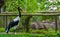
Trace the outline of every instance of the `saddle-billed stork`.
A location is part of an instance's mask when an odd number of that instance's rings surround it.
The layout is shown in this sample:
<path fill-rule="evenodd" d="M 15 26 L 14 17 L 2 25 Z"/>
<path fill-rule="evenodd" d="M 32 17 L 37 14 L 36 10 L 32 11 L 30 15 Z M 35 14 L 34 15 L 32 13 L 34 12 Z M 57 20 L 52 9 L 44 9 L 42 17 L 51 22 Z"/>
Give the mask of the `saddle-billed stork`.
<path fill-rule="evenodd" d="M 19 14 L 16 18 L 12 20 L 6 28 L 6 33 L 8 33 L 11 28 L 17 25 L 18 25 L 19 22 L 21 17 L 21 12 L 22 10 L 19 6 L 18 9 Z"/>

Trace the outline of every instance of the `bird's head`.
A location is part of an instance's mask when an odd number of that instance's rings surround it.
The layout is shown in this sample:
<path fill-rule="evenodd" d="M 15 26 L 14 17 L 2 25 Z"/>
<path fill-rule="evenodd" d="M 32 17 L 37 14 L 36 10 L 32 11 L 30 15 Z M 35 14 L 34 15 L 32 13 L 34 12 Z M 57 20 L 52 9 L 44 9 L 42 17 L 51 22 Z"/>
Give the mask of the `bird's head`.
<path fill-rule="evenodd" d="M 18 11 L 22 11 L 24 14 L 25 12 L 19 5 L 18 7 Z"/>
<path fill-rule="evenodd" d="M 19 5 L 18 7 L 19 17 L 21 17 L 21 10 L 24 14 L 25 13 Z"/>
<path fill-rule="evenodd" d="M 18 10 L 19 12 L 21 10 L 22 11 L 21 7 L 19 5 Z"/>
<path fill-rule="evenodd" d="M 21 13 L 22 9 L 21 10 L 20 6 L 18 6 L 19 17 L 21 17 Z"/>

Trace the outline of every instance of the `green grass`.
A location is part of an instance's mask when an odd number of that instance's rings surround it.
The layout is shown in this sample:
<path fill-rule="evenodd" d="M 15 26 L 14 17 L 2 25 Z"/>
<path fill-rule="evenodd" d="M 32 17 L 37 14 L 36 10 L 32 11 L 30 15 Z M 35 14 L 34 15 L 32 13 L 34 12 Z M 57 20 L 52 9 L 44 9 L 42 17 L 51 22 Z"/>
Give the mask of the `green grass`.
<path fill-rule="evenodd" d="M 21 33 L 17 34 L 0 34 L 0 37 L 60 37 L 60 33 L 52 34 L 37 34 L 25 33 Z"/>
<path fill-rule="evenodd" d="M 5 33 L 5 29 L 4 28 L 0 28 L 0 37 L 60 37 L 60 28 L 57 32 L 53 31 L 55 30 L 49 29 L 49 31 L 41 30 L 30 30 L 32 31 L 28 33 L 24 32 L 17 32 L 17 34 L 12 33 L 14 32 L 9 32 L 9 34 L 7 34 Z"/>
<path fill-rule="evenodd" d="M 22 34 L 0 34 L 0 37 L 43 37 L 45 35 L 39 34 L 41 35 L 37 34 L 32 34 L 24 33 Z"/>

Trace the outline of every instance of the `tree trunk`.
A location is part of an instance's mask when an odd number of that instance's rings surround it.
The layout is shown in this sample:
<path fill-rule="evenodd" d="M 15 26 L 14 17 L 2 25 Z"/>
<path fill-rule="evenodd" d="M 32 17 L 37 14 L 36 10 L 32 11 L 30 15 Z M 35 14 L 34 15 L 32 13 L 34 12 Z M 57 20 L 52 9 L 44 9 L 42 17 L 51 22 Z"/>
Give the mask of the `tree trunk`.
<path fill-rule="evenodd" d="M 58 29 L 56 28 L 58 28 L 57 23 L 57 16 L 55 16 L 55 31 L 57 32 Z"/>
<path fill-rule="evenodd" d="M 28 16 L 25 20 L 25 24 L 26 32 L 29 32 L 29 22 L 32 17 L 33 16 Z"/>

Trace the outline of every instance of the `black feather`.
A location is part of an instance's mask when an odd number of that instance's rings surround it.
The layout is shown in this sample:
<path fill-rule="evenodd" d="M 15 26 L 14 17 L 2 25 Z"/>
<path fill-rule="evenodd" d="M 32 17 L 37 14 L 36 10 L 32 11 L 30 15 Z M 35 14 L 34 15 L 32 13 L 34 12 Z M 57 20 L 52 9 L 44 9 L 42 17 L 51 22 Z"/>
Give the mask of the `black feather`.
<path fill-rule="evenodd" d="M 17 25 L 18 25 L 19 21 L 13 22 L 15 21 L 11 21 L 7 27 L 6 30 L 9 30 L 5 32 L 8 33 L 10 29 L 11 28 Z"/>

